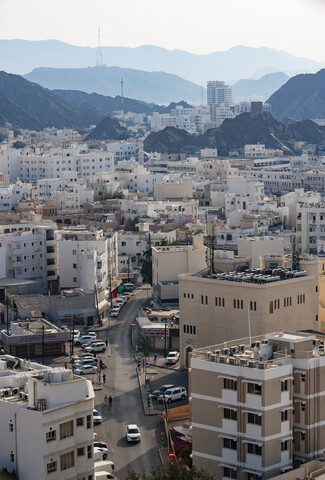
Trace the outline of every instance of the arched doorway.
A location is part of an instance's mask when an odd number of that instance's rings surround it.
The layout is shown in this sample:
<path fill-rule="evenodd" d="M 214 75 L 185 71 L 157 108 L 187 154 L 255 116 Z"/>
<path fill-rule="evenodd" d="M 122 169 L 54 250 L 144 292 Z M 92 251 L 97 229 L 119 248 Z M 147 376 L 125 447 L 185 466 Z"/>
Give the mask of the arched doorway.
<path fill-rule="evenodd" d="M 190 354 L 193 350 L 192 346 L 187 346 L 185 349 L 185 368 L 190 368 Z"/>

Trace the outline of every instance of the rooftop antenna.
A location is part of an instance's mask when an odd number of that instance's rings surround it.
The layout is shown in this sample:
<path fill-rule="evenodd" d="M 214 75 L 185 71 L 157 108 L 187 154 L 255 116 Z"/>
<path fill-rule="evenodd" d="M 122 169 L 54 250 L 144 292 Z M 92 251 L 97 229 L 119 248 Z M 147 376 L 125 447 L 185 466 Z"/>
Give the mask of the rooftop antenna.
<path fill-rule="evenodd" d="M 123 111 L 124 103 L 124 86 L 123 77 L 121 77 L 121 101 L 122 109 Z"/>
<path fill-rule="evenodd" d="M 96 52 L 96 67 L 98 68 L 103 66 L 102 52 L 100 38 L 100 27 L 98 24 L 98 44 Z"/>

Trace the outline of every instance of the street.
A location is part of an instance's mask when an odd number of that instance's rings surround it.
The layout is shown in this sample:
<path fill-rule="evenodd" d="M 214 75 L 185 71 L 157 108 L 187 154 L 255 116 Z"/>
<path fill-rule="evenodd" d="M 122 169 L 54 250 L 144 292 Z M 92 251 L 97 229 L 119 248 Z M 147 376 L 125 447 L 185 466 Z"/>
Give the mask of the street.
<path fill-rule="evenodd" d="M 158 416 L 145 416 L 140 395 L 133 350 L 131 342 L 131 327 L 142 301 L 146 298 L 147 292 L 143 290 L 138 292 L 135 296 L 131 296 L 128 302 L 122 309 L 117 322 L 110 330 L 99 332 L 98 338 L 109 338 L 109 353 L 100 356 L 108 367 L 105 371 L 107 377 L 106 384 L 102 390 L 96 392 L 96 406 L 103 418 L 102 425 L 95 427 L 99 439 L 107 443 L 110 451 L 109 459 L 115 461 L 115 475 L 122 480 L 126 478 L 128 472 L 132 471 L 149 473 L 152 467 L 161 465 L 157 449 L 161 446 L 160 434 L 162 427 Z M 139 426 L 141 434 L 141 441 L 135 444 L 126 442 L 125 431 L 127 423 L 135 423 Z M 113 400 L 111 409 L 104 405 L 104 394 L 112 396 Z"/>

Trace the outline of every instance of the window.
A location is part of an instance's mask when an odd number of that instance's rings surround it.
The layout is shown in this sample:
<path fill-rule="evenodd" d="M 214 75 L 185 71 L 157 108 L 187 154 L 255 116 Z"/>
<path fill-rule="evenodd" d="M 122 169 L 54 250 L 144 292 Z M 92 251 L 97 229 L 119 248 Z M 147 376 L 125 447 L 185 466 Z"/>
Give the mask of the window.
<path fill-rule="evenodd" d="M 60 462 L 61 470 L 65 470 L 74 466 L 74 451 L 70 451 L 72 452 L 69 452 L 60 456 Z"/>
<path fill-rule="evenodd" d="M 207 306 L 208 302 L 208 296 L 205 296 L 205 303 Z"/>
<path fill-rule="evenodd" d="M 93 428 L 92 427 L 92 415 L 87 415 L 87 429 Z"/>
<path fill-rule="evenodd" d="M 261 385 L 260 385 L 253 383 L 247 383 L 247 393 L 251 394 L 260 395 L 261 395 L 261 391 L 262 389 Z"/>
<path fill-rule="evenodd" d="M 224 408 L 224 417 L 222 418 L 233 420 L 237 420 L 237 410 L 230 409 L 226 408 Z"/>
<path fill-rule="evenodd" d="M 281 411 L 281 422 L 288 421 L 289 417 L 288 416 L 288 410 L 283 410 L 285 411 Z"/>
<path fill-rule="evenodd" d="M 12 452 L 11 450 L 10 457 L 10 462 L 14 462 L 15 461 L 14 456 L 13 450 Z"/>
<path fill-rule="evenodd" d="M 223 448 L 231 449 L 233 450 L 237 450 L 237 441 L 229 438 L 224 438 L 223 441 Z"/>
<path fill-rule="evenodd" d="M 57 471 L 57 462 L 55 461 L 53 461 L 47 464 L 47 473 L 49 473 Z"/>
<path fill-rule="evenodd" d="M 247 446 L 247 453 L 252 454 L 258 455 L 261 456 L 262 454 L 262 448 L 261 446 L 256 444 L 248 443 Z"/>
<path fill-rule="evenodd" d="M 223 477 L 231 478 L 233 479 L 237 479 L 237 470 L 227 467 L 223 467 Z"/>
<path fill-rule="evenodd" d="M 84 448 L 85 447 L 80 447 L 82 448 L 77 448 L 77 455 L 78 457 L 83 456 L 84 456 L 85 453 Z"/>
<path fill-rule="evenodd" d="M 281 381 L 281 389 L 282 393 L 284 391 L 288 391 L 289 387 L 288 389 L 288 380 L 283 380 L 285 381 Z"/>
<path fill-rule="evenodd" d="M 87 448 L 87 455 L 88 459 L 92 458 L 92 451 L 93 453 L 92 445 L 88 445 Z"/>
<path fill-rule="evenodd" d="M 272 314 L 273 314 L 273 301 L 270 301 L 269 304 L 269 313 Z"/>
<path fill-rule="evenodd" d="M 305 382 L 305 377 L 306 377 L 304 373 L 301 373 L 301 382 Z"/>
<path fill-rule="evenodd" d="M 232 379 L 224 378 L 223 381 L 223 388 L 226 389 L 233 390 L 237 390 L 237 381 Z"/>
<path fill-rule="evenodd" d="M 182 294 L 184 295 L 184 298 L 186 298 L 186 293 Z"/>
<path fill-rule="evenodd" d="M 50 430 L 50 431 L 46 433 L 46 440 L 47 442 L 52 441 L 56 439 L 56 430 Z"/>
<path fill-rule="evenodd" d="M 76 419 L 76 424 L 77 428 L 79 426 L 83 426 L 84 424 L 84 418 L 82 417 L 80 417 Z"/>
<path fill-rule="evenodd" d="M 73 422 L 72 420 L 59 425 L 60 426 L 60 439 L 63 439 L 74 435 Z"/>
<path fill-rule="evenodd" d="M 305 441 L 305 432 L 301 432 L 300 435 L 300 437 L 301 441 Z"/>
<path fill-rule="evenodd" d="M 287 441 L 282 441 L 281 444 L 281 451 L 287 451 L 289 449 L 288 446 L 288 441 L 286 440 Z"/>
<path fill-rule="evenodd" d="M 258 425 L 261 425 L 262 421 L 261 423 L 262 418 L 261 415 L 259 415 L 252 413 L 248 413 L 247 418 L 247 423 Z"/>
<path fill-rule="evenodd" d="M 73 269 L 76 269 L 77 268 L 77 264 L 74 263 L 73 265 Z"/>
<path fill-rule="evenodd" d="M 301 405 L 301 411 L 304 412 L 305 412 L 305 402 L 302 402 Z"/>
<path fill-rule="evenodd" d="M 73 250 L 72 253 L 74 255 L 76 255 L 76 250 Z"/>
<path fill-rule="evenodd" d="M 77 277 L 73 277 L 73 282 L 76 283 L 77 281 Z"/>
<path fill-rule="evenodd" d="M 9 425 L 9 431 L 12 432 L 13 432 L 14 428 L 13 425 L 12 420 L 10 420 Z"/>
<path fill-rule="evenodd" d="M 201 295 L 201 304 L 205 303 L 204 302 L 204 297 L 205 296 Z"/>

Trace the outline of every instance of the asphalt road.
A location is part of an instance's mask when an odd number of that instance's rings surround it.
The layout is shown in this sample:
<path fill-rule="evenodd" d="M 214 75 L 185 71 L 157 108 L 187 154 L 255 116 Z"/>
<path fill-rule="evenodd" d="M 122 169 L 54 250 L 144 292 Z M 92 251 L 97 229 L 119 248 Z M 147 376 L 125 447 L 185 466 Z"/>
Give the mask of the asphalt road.
<path fill-rule="evenodd" d="M 117 322 L 108 330 L 100 332 L 98 338 L 109 338 L 109 346 L 108 353 L 100 355 L 107 367 L 105 373 L 107 378 L 106 383 L 102 390 L 96 392 L 96 407 L 103 417 L 103 422 L 100 426 L 96 426 L 94 431 L 98 433 L 98 439 L 107 443 L 110 453 L 108 458 L 115 463 L 115 475 L 122 480 L 127 477 L 127 473 L 134 470 L 138 473 L 149 473 L 152 467 L 161 465 L 158 450 L 162 444 L 160 434 L 162 427 L 158 416 L 145 416 L 139 389 L 133 350 L 131 342 L 131 325 L 134 321 L 141 304 L 148 294 L 143 290 L 133 295 L 122 309 Z M 136 443 L 127 443 L 125 435 L 126 424 L 134 423 L 139 426 L 141 434 L 141 441 Z M 113 397 L 112 408 L 104 405 L 104 394 Z"/>

